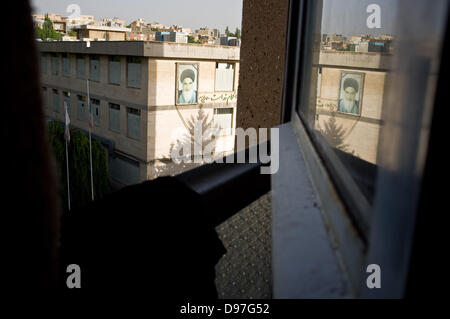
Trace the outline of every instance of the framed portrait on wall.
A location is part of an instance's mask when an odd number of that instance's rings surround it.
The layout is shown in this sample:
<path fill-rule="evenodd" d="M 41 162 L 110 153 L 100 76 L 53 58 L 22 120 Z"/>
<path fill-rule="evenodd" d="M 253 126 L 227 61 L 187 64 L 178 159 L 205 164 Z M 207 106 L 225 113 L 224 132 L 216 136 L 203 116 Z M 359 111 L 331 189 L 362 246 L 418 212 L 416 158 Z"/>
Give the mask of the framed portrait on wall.
<path fill-rule="evenodd" d="M 359 116 L 361 115 L 362 99 L 363 95 L 364 81 L 365 74 L 357 72 L 348 72 L 342 71 L 341 74 L 339 90 L 339 97 L 337 111 L 343 113 Z"/>
<path fill-rule="evenodd" d="M 176 63 L 176 105 L 191 104 L 198 104 L 198 76 L 199 64 L 180 63 Z"/>

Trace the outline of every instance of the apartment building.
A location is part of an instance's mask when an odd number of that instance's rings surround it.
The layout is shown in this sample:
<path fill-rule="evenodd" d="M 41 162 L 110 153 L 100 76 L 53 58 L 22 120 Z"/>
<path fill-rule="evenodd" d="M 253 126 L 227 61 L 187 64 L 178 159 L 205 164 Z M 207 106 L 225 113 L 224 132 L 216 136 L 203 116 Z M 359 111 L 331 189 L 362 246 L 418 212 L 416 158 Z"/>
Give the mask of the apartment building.
<path fill-rule="evenodd" d="M 96 25 L 92 24 L 90 25 L 82 25 L 72 28 L 77 34 L 77 39 L 81 40 L 86 39 L 97 40 L 118 41 L 122 41 L 126 40 L 126 34 L 132 29 L 118 26 Z"/>
<path fill-rule="evenodd" d="M 171 149 L 181 140 L 189 136 L 189 124 L 201 114 L 211 127 L 225 129 L 216 140 L 215 154 L 225 154 L 234 150 L 234 137 L 227 129 L 235 127 L 235 121 L 239 66 L 239 49 L 234 47 L 203 46 L 179 43 L 126 41 L 102 42 L 91 42 L 89 47 L 84 41 L 77 42 L 63 42 L 37 43 L 41 54 L 41 76 L 45 108 L 45 113 L 48 118 L 64 121 L 63 103 L 67 101 L 72 126 L 87 131 L 88 127 L 87 79 L 90 84 L 90 103 L 94 116 L 93 137 L 98 140 L 108 149 L 111 180 L 121 185 L 133 184 L 156 177 L 160 168 L 170 159 Z M 190 76 L 193 92 L 189 100 L 185 99 L 181 77 L 186 78 L 186 74 Z"/>

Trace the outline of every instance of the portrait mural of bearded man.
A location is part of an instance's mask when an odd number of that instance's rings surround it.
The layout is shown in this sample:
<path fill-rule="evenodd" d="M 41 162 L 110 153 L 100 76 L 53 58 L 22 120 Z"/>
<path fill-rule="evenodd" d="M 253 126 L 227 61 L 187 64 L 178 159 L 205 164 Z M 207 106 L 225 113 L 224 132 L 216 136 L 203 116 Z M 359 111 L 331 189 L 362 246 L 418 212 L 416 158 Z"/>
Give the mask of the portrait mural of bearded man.
<path fill-rule="evenodd" d="M 198 64 L 187 64 L 177 63 L 177 104 L 196 104 L 197 102 L 198 74 Z"/>
<path fill-rule="evenodd" d="M 341 72 L 341 80 L 339 98 L 338 111 L 355 115 L 360 115 L 362 102 L 362 95 L 364 80 L 364 73 L 355 73 Z"/>

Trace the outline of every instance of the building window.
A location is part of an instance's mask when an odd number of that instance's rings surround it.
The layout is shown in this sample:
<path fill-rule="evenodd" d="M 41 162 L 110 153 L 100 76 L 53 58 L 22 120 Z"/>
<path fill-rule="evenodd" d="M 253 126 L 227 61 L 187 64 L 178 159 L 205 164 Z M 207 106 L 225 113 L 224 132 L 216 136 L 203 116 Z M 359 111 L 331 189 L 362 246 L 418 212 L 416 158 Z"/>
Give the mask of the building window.
<path fill-rule="evenodd" d="M 58 90 L 54 89 L 52 90 L 53 104 L 53 109 L 55 112 L 59 112 L 59 94 Z"/>
<path fill-rule="evenodd" d="M 47 89 L 46 87 L 42 87 L 43 102 L 43 106 L 44 108 L 48 107 L 48 96 Z"/>
<path fill-rule="evenodd" d="M 100 57 L 96 55 L 92 55 L 91 57 L 90 55 L 90 80 L 95 81 L 100 81 Z"/>
<path fill-rule="evenodd" d="M 120 105 L 112 103 L 110 103 L 109 106 L 109 126 L 110 130 L 118 132 L 120 132 Z"/>
<path fill-rule="evenodd" d="M 41 72 L 44 74 L 48 73 L 47 72 L 47 55 L 44 53 L 42 53 L 41 56 Z"/>
<path fill-rule="evenodd" d="M 77 119 L 83 121 L 86 119 L 86 97 L 81 95 L 79 95 L 77 96 L 78 102 Z"/>
<path fill-rule="evenodd" d="M 120 85 L 121 75 L 121 57 L 119 56 L 110 56 L 109 59 L 109 66 L 108 70 L 109 78 L 109 83 L 112 84 Z"/>
<path fill-rule="evenodd" d="M 230 135 L 231 133 L 232 124 L 233 116 L 233 108 L 218 108 L 214 110 L 214 128 L 218 130 L 219 132 L 218 136 Z"/>
<path fill-rule="evenodd" d="M 94 122 L 95 125 L 99 126 L 100 124 L 100 100 L 96 99 L 91 99 L 91 105 Z"/>
<path fill-rule="evenodd" d="M 77 70 L 77 78 L 81 79 L 85 79 L 86 77 L 85 70 L 86 72 L 85 61 L 85 56 L 83 55 L 77 55 L 77 60 L 76 64 Z"/>
<path fill-rule="evenodd" d="M 70 113 L 70 92 L 63 91 L 63 104 L 64 102 L 67 106 L 67 109 L 69 115 Z M 63 106 L 64 107 L 64 103 Z M 64 110 L 64 108 L 62 109 Z"/>
<path fill-rule="evenodd" d="M 234 72 L 235 64 L 233 63 L 216 63 L 215 89 L 215 91 L 233 91 L 234 89 Z"/>
<path fill-rule="evenodd" d="M 68 77 L 70 76 L 71 68 L 70 61 L 70 57 L 67 53 L 63 53 L 62 56 L 62 63 L 63 75 Z"/>
<path fill-rule="evenodd" d="M 135 109 L 133 108 L 127 107 L 127 133 L 128 137 L 135 139 L 140 139 L 140 113 L 141 113 L 139 109 Z"/>
<path fill-rule="evenodd" d="M 139 57 L 127 57 L 127 83 L 128 87 L 139 88 L 141 88 L 141 58 Z"/>
<path fill-rule="evenodd" d="M 59 75 L 59 58 L 57 54 L 52 54 L 51 59 L 51 74 L 54 75 Z"/>

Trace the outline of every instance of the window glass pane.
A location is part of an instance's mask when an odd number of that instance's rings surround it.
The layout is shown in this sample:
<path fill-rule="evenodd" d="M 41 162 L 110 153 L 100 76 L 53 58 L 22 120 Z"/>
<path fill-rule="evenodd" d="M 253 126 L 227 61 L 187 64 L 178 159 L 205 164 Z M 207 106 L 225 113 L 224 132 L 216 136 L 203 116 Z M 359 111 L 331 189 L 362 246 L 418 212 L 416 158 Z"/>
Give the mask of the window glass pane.
<path fill-rule="evenodd" d="M 129 87 L 140 88 L 141 86 L 141 59 L 137 57 L 128 57 L 127 60 L 128 67 L 127 68 L 128 72 L 127 76 L 128 80 L 128 85 Z"/>
<path fill-rule="evenodd" d="M 47 73 L 47 55 L 45 54 L 41 54 L 41 72 L 45 74 Z"/>
<path fill-rule="evenodd" d="M 430 52 L 439 52 L 439 37 L 425 21 L 421 22 L 428 33 L 413 34 L 409 40 L 396 35 L 397 25 L 403 20 L 412 18 L 404 16 L 397 17 L 399 10 L 406 2 L 399 0 L 379 1 L 374 6 L 371 1 L 347 0 L 344 7 L 341 0 L 326 0 L 322 1 L 309 1 L 316 20 L 308 23 L 307 42 L 312 49 L 307 51 L 303 62 L 306 66 L 301 75 L 301 91 L 298 102 L 298 111 L 311 135 L 313 142 L 323 158 L 337 187 L 349 205 L 350 209 L 356 211 L 357 220 L 367 224 L 373 202 L 380 158 L 388 156 L 379 152 L 385 121 L 391 120 L 390 114 L 398 113 L 401 107 L 392 100 L 392 94 L 399 92 L 411 82 L 422 82 L 422 93 L 429 89 L 431 82 L 427 82 L 432 62 L 428 57 L 424 57 L 424 64 L 414 62 L 408 67 L 421 75 L 417 78 L 411 77 L 395 78 L 395 69 L 410 55 L 407 48 L 400 56 L 397 44 L 410 42 L 411 46 L 419 36 L 422 43 L 416 50 L 422 50 L 425 56 Z M 421 112 L 408 113 L 401 115 L 413 121 L 421 121 Z M 420 97 L 413 102 L 424 107 L 425 101 Z M 427 46 L 429 52 L 423 49 Z"/>
<path fill-rule="evenodd" d="M 78 97 L 77 95 L 78 103 L 77 118 L 80 120 L 85 120 L 86 118 L 86 97 L 84 96 L 78 95 Z"/>
<path fill-rule="evenodd" d="M 46 87 L 42 87 L 42 91 L 43 101 L 44 107 L 48 107 L 48 96 L 47 89 Z"/>
<path fill-rule="evenodd" d="M 77 57 L 77 78 L 81 79 L 85 79 L 85 56 L 81 55 L 80 55 L 78 56 Z"/>
<path fill-rule="evenodd" d="M 100 125 L 100 100 L 96 99 L 91 99 L 91 103 L 92 111 L 94 122 L 95 125 Z"/>
<path fill-rule="evenodd" d="M 219 135 L 229 135 L 231 134 L 232 122 L 233 108 L 221 108 L 219 109 L 215 109 L 214 116 L 214 128 L 217 128 L 219 131 Z"/>
<path fill-rule="evenodd" d="M 91 56 L 90 59 L 90 79 L 94 81 L 99 81 L 100 79 L 100 60 L 98 56 Z"/>
<path fill-rule="evenodd" d="M 109 83 L 114 84 L 116 84 L 120 85 L 121 69 L 120 56 L 112 56 L 114 57 L 109 57 Z"/>
<path fill-rule="evenodd" d="M 130 159 L 118 156 L 110 157 L 109 166 L 110 174 L 113 179 L 117 180 L 122 183 L 127 184 L 136 184 L 140 182 L 140 172 L 139 163 L 135 161 L 130 160 Z"/>
<path fill-rule="evenodd" d="M 233 91 L 234 85 L 234 64 L 228 63 L 217 63 L 216 69 L 215 88 L 216 91 Z"/>
<path fill-rule="evenodd" d="M 110 103 L 109 108 L 109 125 L 111 130 L 115 131 L 120 132 L 120 105 Z"/>
<path fill-rule="evenodd" d="M 55 112 L 59 112 L 59 94 L 57 90 L 53 89 L 52 91 L 53 101 L 53 109 Z"/>
<path fill-rule="evenodd" d="M 129 137 L 136 139 L 140 139 L 140 110 L 131 108 L 127 108 L 127 133 Z"/>
<path fill-rule="evenodd" d="M 53 54 L 51 58 L 51 71 L 52 75 L 58 75 L 59 73 L 59 56 L 55 54 Z"/>
<path fill-rule="evenodd" d="M 70 76 L 70 58 L 67 53 L 62 55 L 63 71 L 63 75 L 66 76 Z"/>

